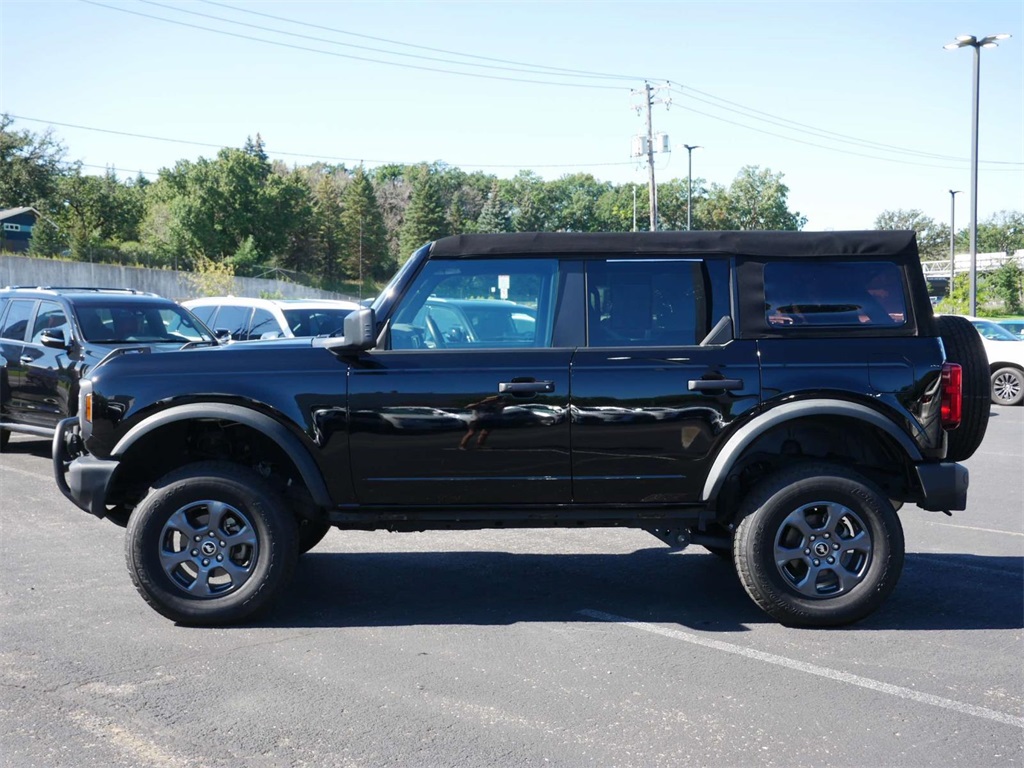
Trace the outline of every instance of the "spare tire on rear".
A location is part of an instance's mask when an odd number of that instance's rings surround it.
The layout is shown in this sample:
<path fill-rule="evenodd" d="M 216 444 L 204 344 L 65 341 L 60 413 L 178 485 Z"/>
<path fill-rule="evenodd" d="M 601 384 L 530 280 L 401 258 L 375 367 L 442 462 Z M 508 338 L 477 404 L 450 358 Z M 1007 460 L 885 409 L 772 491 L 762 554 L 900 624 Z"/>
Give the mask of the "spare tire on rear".
<path fill-rule="evenodd" d="M 991 387 L 988 359 L 979 333 L 966 318 L 952 315 L 943 315 L 936 318 L 948 361 L 959 364 L 962 369 L 962 417 L 960 426 L 948 433 L 947 459 L 959 462 L 970 458 L 981 444 L 986 431 L 991 405 Z"/>

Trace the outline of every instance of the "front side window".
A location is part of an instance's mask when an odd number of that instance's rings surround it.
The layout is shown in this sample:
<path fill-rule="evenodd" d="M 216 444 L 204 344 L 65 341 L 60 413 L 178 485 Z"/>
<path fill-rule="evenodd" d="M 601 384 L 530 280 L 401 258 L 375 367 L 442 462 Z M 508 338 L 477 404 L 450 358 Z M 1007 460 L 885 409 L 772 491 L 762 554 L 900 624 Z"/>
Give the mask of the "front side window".
<path fill-rule="evenodd" d="M 261 339 L 264 334 L 272 334 L 267 338 L 276 338 L 284 335 L 279 323 L 274 315 L 268 310 L 261 308 L 255 308 L 248 337 L 250 339 Z"/>
<path fill-rule="evenodd" d="M 67 327 L 67 318 L 61 306 L 55 302 L 41 301 L 32 328 L 31 343 L 40 344 L 44 333 L 60 337 Z"/>
<path fill-rule="evenodd" d="M 215 332 L 228 331 L 232 340 L 245 340 L 249 338 L 249 319 L 253 309 L 248 307 L 229 305 L 222 305 L 214 320 Z"/>
<path fill-rule="evenodd" d="M 158 306 L 151 303 L 138 303 L 126 302 L 111 306 L 95 305 L 78 305 L 74 310 L 86 341 L 103 344 L 140 343 L 181 343 L 197 341 L 210 341 L 211 337 L 197 325 L 192 315 L 177 305 Z"/>
<path fill-rule="evenodd" d="M 707 333 L 707 300 L 701 262 L 689 260 L 610 260 L 587 263 L 587 326 L 589 346 L 684 346 L 697 344 Z"/>
<path fill-rule="evenodd" d="M 900 269 L 896 264 L 885 262 L 808 262 L 789 261 L 766 263 L 764 268 L 765 316 L 768 324 L 774 328 L 813 326 L 895 327 L 906 324 L 907 310 Z"/>
<path fill-rule="evenodd" d="M 425 265 L 396 309 L 390 329 L 390 349 L 402 349 L 551 347 L 551 334 L 559 264 L 555 259 L 468 259 L 455 261 L 431 261 Z"/>

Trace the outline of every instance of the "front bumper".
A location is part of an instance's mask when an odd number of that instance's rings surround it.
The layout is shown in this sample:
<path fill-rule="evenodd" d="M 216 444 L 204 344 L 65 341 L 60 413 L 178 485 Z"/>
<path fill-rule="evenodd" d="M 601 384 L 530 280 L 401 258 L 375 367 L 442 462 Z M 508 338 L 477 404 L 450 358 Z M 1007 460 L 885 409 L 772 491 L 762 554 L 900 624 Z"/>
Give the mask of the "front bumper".
<path fill-rule="evenodd" d="M 950 462 L 916 464 L 916 469 L 923 498 L 916 501 L 918 506 L 925 510 L 946 512 L 964 510 L 966 506 L 969 477 L 967 468 L 962 465 Z"/>
<path fill-rule="evenodd" d="M 77 506 L 87 512 L 101 518 L 106 515 L 106 497 L 111 478 L 119 465 L 117 461 L 99 459 L 84 453 L 80 437 L 77 416 L 58 422 L 52 444 L 52 458 L 55 480 L 62 493 Z"/>

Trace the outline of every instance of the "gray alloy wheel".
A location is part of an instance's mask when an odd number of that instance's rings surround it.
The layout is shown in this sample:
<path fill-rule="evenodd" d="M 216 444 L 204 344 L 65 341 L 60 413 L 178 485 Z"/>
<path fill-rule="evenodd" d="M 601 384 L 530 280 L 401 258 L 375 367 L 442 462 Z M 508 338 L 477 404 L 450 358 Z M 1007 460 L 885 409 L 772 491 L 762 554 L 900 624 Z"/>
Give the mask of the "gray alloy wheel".
<path fill-rule="evenodd" d="M 805 597 L 817 599 L 848 593 L 864 579 L 871 561 L 872 541 L 870 530 L 855 512 L 842 504 L 828 501 L 818 501 L 801 505 L 791 512 L 779 525 L 774 544 L 774 557 L 779 573 L 794 590 Z"/>
<path fill-rule="evenodd" d="M 1020 404 L 1024 398 L 1024 371 L 1010 366 L 996 370 L 991 376 L 992 390 L 992 402 L 998 405 L 1005 405 L 1010 406 Z"/>
<path fill-rule="evenodd" d="M 298 557 L 298 528 L 295 516 L 258 474 L 242 466 L 224 462 L 204 462 L 182 467 L 158 481 L 128 519 L 126 538 L 126 559 L 133 582 L 144 599 L 157 611 L 172 620 L 193 625 L 217 625 L 239 621 L 266 607 L 288 582 Z"/>
<path fill-rule="evenodd" d="M 855 622 L 875 610 L 895 588 L 904 561 L 904 540 L 899 518 L 883 492 L 862 476 L 846 467 L 824 463 L 807 463 L 787 468 L 767 477 L 753 487 L 742 502 L 735 542 L 735 563 L 741 583 L 756 604 L 785 625 L 813 627 L 834 626 Z"/>

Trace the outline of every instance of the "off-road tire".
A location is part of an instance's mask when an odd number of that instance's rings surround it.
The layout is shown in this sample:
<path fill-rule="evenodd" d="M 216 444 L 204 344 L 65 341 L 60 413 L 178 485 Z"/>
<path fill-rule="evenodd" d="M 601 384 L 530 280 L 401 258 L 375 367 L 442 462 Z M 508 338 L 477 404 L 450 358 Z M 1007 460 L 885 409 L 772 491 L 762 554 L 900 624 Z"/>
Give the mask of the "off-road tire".
<path fill-rule="evenodd" d="M 265 608 L 290 580 L 298 555 L 297 520 L 276 493 L 255 472 L 228 462 L 203 462 L 179 468 L 158 481 L 130 517 L 126 534 L 126 560 L 132 581 L 144 599 L 160 614 L 186 625 L 209 626 L 240 622 Z M 218 554 L 227 570 L 221 569 L 233 581 L 227 587 L 215 586 Z M 208 544 L 210 569 L 201 571 L 202 544 Z M 223 522 L 203 528 L 202 510 L 209 510 L 207 522 L 222 514 Z M 188 585 L 189 569 L 201 573 Z M 181 541 L 189 541 L 187 548 L 181 550 Z M 235 561 L 249 552 L 248 560 Z M 198 522 L 192 522 L 192 516 L 199 514 Z M 208 594 L 199 596 L 205 585 Z M 193 549 L 193 535 L 199 537 Z"/>
<path fill-rule="evenodd" d="M 756 604 L 780 622 L 789 626 L 820 627 L 843 625 L 860 620 L 876 609 L 895 588 L 904 562 L 904 538 L 900 521 L 885 495 L 864 478 L 843 466 L 820 463 L 812 463 L 785 469 L 762 480 L 748 494 L 739 508 L 742 518 L 736 534 L 735 563 L 741 583 Z M 813 521 L 826 511 L 828 520 L 822 525 L 806 524 L 803 532 L 795 531 L 793 520 Z M 808 571 L 802 583 L 798 579 L 802 562 Z"/>
<path fill-rule="evenodd" d="M 979 333 L 967 319 L 953 315 L 944 315 L 936 318 L 948 361 L 959 364 L 962 369 L 962 417 L 959 427 L 947 433 L 947 460 L 959 462 L 970 458 L 981 444 L 986 431 L 991 405 L 992 390 L 987 356 Z"/>

